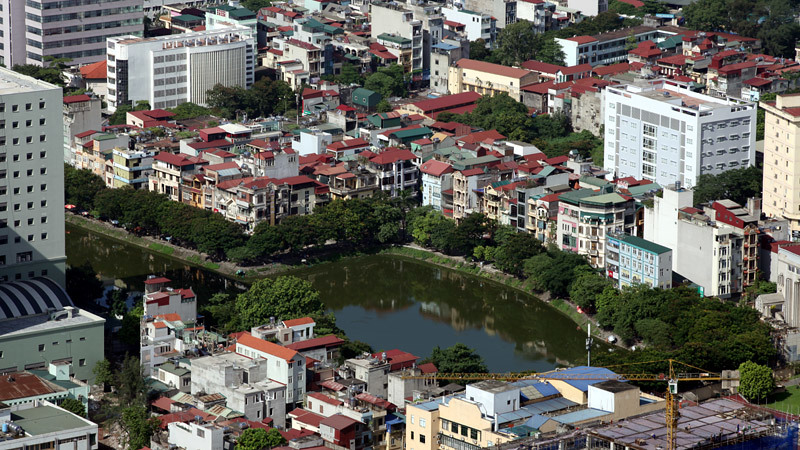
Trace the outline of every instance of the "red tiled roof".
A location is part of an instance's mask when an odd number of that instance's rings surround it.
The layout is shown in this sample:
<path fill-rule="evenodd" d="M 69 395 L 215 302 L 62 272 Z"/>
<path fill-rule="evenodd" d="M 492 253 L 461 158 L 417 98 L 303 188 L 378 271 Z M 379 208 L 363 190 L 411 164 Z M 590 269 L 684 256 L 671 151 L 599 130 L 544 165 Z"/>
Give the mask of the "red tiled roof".
<path fill-rule="evenodd" d="M 639 56 L 645 58 L 651 58 L 662 54 L 661 50 L 656 46 L 656 44 L 649 40 L 645 40 L 647 41 L 640 42 L 636 49 L 632 49 L 627 53 Z M 631 0 L 634 1 L 639 1 L 637 0 Z"/>
<path fill-rule="evenodd" d="M 395 405 L 388 401 L 366 392 L 356 395 L 356 399 L 363 401 L 387 410 L 392 410 L 397 409 Z"/>
<path fill-rule="evenodd" d="M 292 418 L 297 421 L 314 427 L 318 427 L 325 417 L 319 414 L 300 408 L 296 408 L 287 414 L 294 417 Z"/>
<path fill-rule="evenodd" d="M 436 160 L 432 159 L 427 161 L 421 165 L 420 170 L 422 172 L 436 177 L 440 177 L 445 174 L 450 173 L 454 170 L 450 164 Z"/>
<path fill-rule="evenodd" d="M 177 166 L 184 166 L 204 162 L 204 160 L 195 157 L 191 157 L 185 154 L 174 154 L 166 152 L 161 152 L 155 156 L 153 160 L 165 162 L 172 165 Z"/>
<path fill-rule="evenodd" d="M 559 194 L 555 193 L 554 193 L 547 195 L 538 199 L 539 200 L 545 202 L 551 202 L 556 201 L 556 203 L 559 199 Z"/>
<path fill-rule="evenodd" d="M 674 65 L 682 65 L 686 64 L 687 57 L 683 55 L 674 55 L 666 57 L 657 60 L 658 64 L 659 63 Z"/>
<path fill-rule="evenodd" d="M 171 322 L 181 321 L 181 317 L 179 314 L 175 313 L 167 313 L 169 314 L 165 314 L 156 316 L 156 319 L 162 319 Z"/>
<path fill-rule="evenodd" d="M 601 67 L 597 67 L 593 68 L 593 72 L 598 76 L 612 75 L 626 72 L 630 70 L 630 65 L 624 62 L 623 63 L 619 63 Z"/>
<path fill-rule="evenodd" d="M 172 404 L 176 402 L 167 397 L 160 397 L 152 402 L 151 401 L 151 405 L 166 412 L 169 412 Z"/>
<path fill-rule="evenodd" d="M 489 73 L 505 77 L 516 78 L 521 78 L 533 72 L 525 69 L 514 68 L 491 63 L 463 58 L 457 61 L 456 65 L 461 68 Z"/>
<path fill-rule="evenodd" d="M 239 165 L 233 161 L 210 165 L 208 165 L 203 168 L 204 171 L 218 171 L 226 169 L 239 169 Z"/>
<path fill-rule="evenodd" d="M 592 71 L 592 66 L 587 63 L 578 65 L 572 66 L 561 69 L 561 72 L 565 75 L 570 75 L 583 72 L 587 72 L 587 73 Z"/>
<path fill-rule="evenodd" d="M 763 78 L 756 77 L 748 80 L 743 83 L 752 86 L 758 87 L 770 84 L 772 83 L 772 80 L 765 79 Z"/>
<path fill-rule="evenodd" d="M 304 317 L 300 318 L 287 320 L 282 321 L 286 327 L 292 327 L 302 325 L 313 324 L 316 322 L 312 318 L 308 317 Z M 307 177 L 303 177 L 309 180 L 312 180 Z"/>
<path fill-rule="evenodd" d="M 523 91 L 536 93 L 542 95 L 548 94 L 549 89 L 555 86 L 556 82 L 552 80 L 545 82 L 541 83 L 537 83 L 526 85 L 521 88 Z"/>
<path fill-rule="evenodd" d="M 342 345 L 345 341 L 334 335 L 325 336 L 301 341 L 286 345 L 287 348 L 300 352 L 313 348 L 324 347 L 328 348 Z"/>
<path fill-rule="evenodd" d="M 447 20 L 445 20 L 444 23 L 445 27 L 446 26 L 457 28 L 465 27 L 465 24 L 460 23 L 458 22 Z"/>
<path fill-rule="evenodd" d="M 498 140 L 503 140 L 507 138 L 496 130 L 492 129 L 493 130 L 488 130 L 469 134 L 458 139 L 461 142 L 468 144 L 468 143 L 483 142 L 487 139 Z"/>
<path fill-rule="evenodd" d="M 368 142 L 361 138 L 355 138 L 353 139 L 345 140 L 336 142 L 329 144 L 326 148 L 327 150 L 336 151 L 346 150 L 356 148 L 370 146 L 369 142 Z"/>
<path fill-rule="evenodd" d="M 391 147 L 371 158 L 370 161 L 376 164 L 388 164 L 400 161 L 405 161 L 417 159 L 417 156 L 409 150 Z"/>
<path fill-rule="evenodd" d="M 67 96 L 63 97 L 63 103 L 68 104 L 82 102 L 90 101 L 91 99 L 92 98 L 85 94 L 80 94 L 82 95 Z"/>
<path fill-rule="evenodd" d="M 321 393 L 313 392 L 307 394 L 308 397 L 313 398 L 328 404 L 335 406 L 343 405 L 342 401 L 335 399 Z"/>
<path fill-rule="evenodd" d="M 295 351 L 274 343 L 270 342 L 254 337 L 251 335 L 242 335 L 237 342 L 237 343 L 242 345 L 277 357 L 285 360 L 286 361 L 292 361 L 293 359 L 298 353 Z"/>
<path fill-rule="evenodd" d="M 33 374 L 26 372 L 19 372 L 6 376 L 0 377 L 0 401 L 7 400 L 12 400 L 26 397 L 30 397 L 48 394 L 55 392 L 44 380 Z"/>
<path fill-rule="evenodd" d="M 478 107 L 477 102 L 472 104 L 463 106 L 439 111 L 435 112 L 429 114 L 430 117 L 435 120 L 440 114 L 445 113 L 449 113 L 458 115 L 459 114 L 463 114 L 471 112 Z"/>
<path fill-rule="evenodd" d="M 75 135 L 75 137 L 80 138 L 82 138 L 87 137 L 99 132 L 99 131 L 92 130 L 89 130 L 82 132 Z"/>
<path fill-rule="evenodd" d="M 81 67 L 80 70 L 81 77 L 85 79 L 107 79 L 107 60 L 103 58 L 103 60 L 90 64 Z"/>
<path fill-rule="evenodd" d="M 634 6 L 635 8 L 639 8 L 645 5 L 644 2 L 643 2 L 639 0 L 620 0 L 621 2 Z"/>
<path fill-rule="evenodd" d="M 562 66 L 533 60 L 522 62 L 521 66 L 526 69 L 542 73 L 546 73 L 555 75 L 559 70 L 562 70 L 566 67 Z"/>
<path fill-rule="evenodd" d="M 596 38 L 589 36 L 577 36 L 569 38 L 565 39 L 567 40 L 578 43 L 579 44 L 587 44 L 592 42 L 596 42 L 597 40 Z"/>
<path fill-rule="evenodd" d="M 474 92 L 464 92 L 459 94 L 447 95 L 437 98 L 420 101 L 412 104 L 414 106 L 425 112 L 446 109 L 474 102 L 481 98 L 481 94 Z"/>
<path fill-rule="evenodd" d="M 154 328 L 158 329 L 167 328 L 167 324 L 163 322 L 154 322 L 153 324 Z"/>
<path fill-rule="evenodd" d="M 326 418 L 320 422 L 320 425 L 325 425 L 337 430 L 343 430 L 348 427 L 361 422 L 354 419 L 348 417 L 341 414 L 336 414 Z"/>
<path fill-rule="evenodd" d="M 477 175 L 485 173 L 483 169 L 481 168 L 473 168 L 471 169 L 463 170 L 462 169 L 461 174 L 466 177 Z"/>
<path fill-rule="evenodd" d="M 438 370 L 436 366 L 432 363 L 425 363 L 418 366 L 417 366 L 421 371 L 424 374 L 436 373 Z"/>
<path fill-rule="evenodd" d="M 321 386 L 334 391 L 341 391 L 347 389 L 344 385 L 341 384 L 331 380 L 327 380 L 319 384 Z"/>

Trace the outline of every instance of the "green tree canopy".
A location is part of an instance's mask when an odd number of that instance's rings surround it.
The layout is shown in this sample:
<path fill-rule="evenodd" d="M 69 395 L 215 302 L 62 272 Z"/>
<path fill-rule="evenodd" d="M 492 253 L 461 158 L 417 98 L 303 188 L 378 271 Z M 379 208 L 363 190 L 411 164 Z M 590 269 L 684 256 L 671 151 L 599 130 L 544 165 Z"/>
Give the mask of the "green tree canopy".
<path fill-rule="evenodd" d="M 309 282 L 293 276 L 284 276 L 273 279 L 265 278 L 257 281 L 246 292 L 239 294 L 236 300 L 236 310 L 240 329 L 248 329 L 269 322 L 271 316 L 279 320 L 285 320 L 315 314 L 323 314 L 325 308 L 319 297 L 319 292 L 314 289 Z"/>
<path fill-rule="evenodd" d="M 762 401 L 774 390 L 775 386 L 772 370 L 767 366 L 758 364 L 751 361 L 746 361 L 739 365 L 739 386 L 738 390 L 744 397 L 753 402 Z"/>
<path fill-rule="evenodd" d="M 541 43 L 538 50 L 535 55 L 536 59 L 542 62 L 559 65 L 565 65 L 565 55 L 560 44 L 556 41 L 554 36 L 548 36 L 546 37 L 540 38 Z"/>
<path fill-rule="evenodd" d="M 718 200 L 729 199 L 744 206 L 748 198 L 761 195 L 763 178 L 762 170 L 754 165 L 749 167 L 729 170 L 718 175 L 704 174 L 699 176 L 696 185 L 693 190 L 693 200 L 696 205 Z"/>
<path fill-rule="evenodd" d="M 157 431 L 160 421 L 156 418 L 151 417 L 144 403 L 134 403 L 124 407 L 122 411 L 120 423 L 126 435 L 126 446 L 127 450 L 137 450 L 150 445 L 150 437 Z"/>
<path fill-rule="evenodd" d="M 236 442 L 236 450 L 262 450 L 270 447 L 269 442 L 270 442 L 267 430 L 260 428 L 248 428 L 242 432 Z"/>
<path fill-rule="evenodd" d="M 72 413 L 82 417 L 86 417 L 86 408 L 82 402 L 76 399 L 72 398 L 65 398 L 59 406 L 64 409 Z"/>
<path fill-rule="evenodd" d="M 438 346 L 434 347 L 428 360 L 435 365 L 440 373 L 486 373 L 488 370 L 483 358 L 472 349 L 462 343 L 458 343 L 450 347 L 443 349 Z"/>
<path fill-rule="evenodd" d="M 91 171 L 86 169 L 77 169 L 68 164 L 64 164 L 64 192 L 66 204 L 71 204 L 76 206 L 81 209 L 90 210 L 94 208 L 94 199 L 95 195 L 106 188 L 105 183 L 102 178 L 96 175 Z"/>
<path fill-rule="evenodd" d="M 267 433 L 267 439 L 268 447 L 272 448 L 285 445 L 287 441 L 279 431 L 278 429 L 272 427 Z"/>
<path fill-rule="evenodd" d="M 520 20 L 516 22 L 506 26 L 499 34 L 498 38 L 499 44 L 494 53 L 496 58 L 501 64 L 517 66 L 524 62 L 534 58 L 536 45 L 538 38 L 534 31 L 534 24 L 526 20 Z"/>
<path fill-rule="evenodd" d="M 32 64 L 16 65 L 12 67 L 14 71 L 55 85 L 64 88 L 66 80 L 63 74 L 67 66 L 66 64 L 71 61 L 69 58 L 55 58 L 52 56 L 46 56 L 44 59 L 44 64 L 40 66 Z"/>
<path fill-rule="evenodd" d="M 381 94 L 382 99 L 388 99 L 391 97 L 404 97 L 407 95 L 406 86 L 406 75 L 402 66 L 394 63 L 388 66 L 378 68 L 378 70 L 367 77 L 364 83 L 365 88 Z"/>
<path fill-rule="evenodd" d="M 112 370 L 111 363 L 106 359 L 102 359 L 97 362 L 92 370 L 95 377 L 95 384 L 100 385 L 111 385 L 115 382 L 115 378 Z"/>
<path fill-rule="evenodd" d="M 186 102 L 181 104 L 174 108 L 168 110 L 176 114 L 173 119 L 177 120 L 190 119 L 195 118 L 201 116 L 209 115 L 212 111 L 210 109 L 196 104 L 191 102 Z"/>

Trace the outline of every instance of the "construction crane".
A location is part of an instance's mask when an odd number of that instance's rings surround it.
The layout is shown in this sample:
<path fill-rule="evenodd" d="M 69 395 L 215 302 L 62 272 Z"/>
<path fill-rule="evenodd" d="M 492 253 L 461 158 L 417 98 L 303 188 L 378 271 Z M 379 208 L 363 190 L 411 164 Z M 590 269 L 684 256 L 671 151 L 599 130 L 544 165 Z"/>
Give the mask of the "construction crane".
<path fill-rule="evenodd" d="M 447 373 L 413 376 L 402 376 L 408 379 L 439 379 L 469 381 L 477 381 L 490 379 L 504 381 L 533 380 L 560 380 L 564 381 L 581 380 L 592 380 L 607 381 L 611 380 L 624 381 L 667 381 L 666 404 L 666 422 L 668 446 L 668 450 L 676 450 L 676 436 L 678 420 L 680 416 L 676 399 L 678 392 L 678 381 L 733 381 L 739 378 L 724 377 L 720 374 L 712 372 L 672 359 L 659 360 L 609 366 L 604 367 L 614 372 L 613 368 L 638 365 L 668 363 L 668 372 L 656 374 L 648 373 L 621 373 L 599 374 L 595 373 L 579 374 L 564 374 L 559 370 L 537 373 Z M 675 365 L 682 365 L 697 372 L 679 372 L 675 371 Z"/>

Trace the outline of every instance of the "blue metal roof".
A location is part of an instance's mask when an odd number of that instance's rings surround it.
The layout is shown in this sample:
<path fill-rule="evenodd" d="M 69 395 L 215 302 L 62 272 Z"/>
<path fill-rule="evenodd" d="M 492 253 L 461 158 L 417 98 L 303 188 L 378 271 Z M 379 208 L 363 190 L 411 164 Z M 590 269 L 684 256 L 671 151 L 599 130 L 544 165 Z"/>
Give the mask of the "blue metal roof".
<path fill-rule="evenodd" d="M 449 44 L 442 42 L 439 43 L 431 46 L 433 47 L 431 48 L 436 48 L 446 50 L 451 50 L 459 48 L 457 46 Z"/>
<path fill-rule="evenodd" d="M 552 419 L 538 414 L 531 417 L 525 424 L 526 425 L 535 429 L 539 429 L 548 421 Z"/>
<path fill-rule="evenodd" d="M 531 387 L 535 389 L 540 393 L 540 397 L 547 397 L 559 394 L 559 391 L 554 387 L 548 383 L 535 380 L 521 380 L 511 383 L 511 385 L 522 388 Z M 529 398 L 525 393 L 524 388 L 521 392 L 521 396 L 527 400 L 531 400 L 534 398 Z"/>
<path fill-rule="evenodd" d="M 562 397 L 552 399 L 538 402 L 524 406 L 521 408 L 535 414 L 542 414 L 560 410 L 575 406 L 579 405 L 578 404 Z"/>
<path fill-rule="evenodd" d="M 581 410 L 554 417 L 551 418 L 558 422 L 566 424 L 571 424 L 600 417 L 611 414 L 613 413 L 597 409 L 589 408 L 590 409 Z"/>
<path fill-rule="evenodd" d="M 608 369 L 599 367 L 578 366 L 560 371 L 547 374 L 547 378 L 553 380 L 560 380 L 584 392 L 588 391 L 588 386 L 601 382 L 611 380 L 619 380 L 618 376 L 612 371 Z M 569 379 L 574 376 L 586 378 L 586 379 Z M 591 377 L 596 377 L 596 379 L 587 379 Z"/>
<path fill-rule="evenodd" d="M 500 414 L 496 417 L 499 424 L 502 424 L 522 420 L 532 416 L 533 413 L 524 409 L 517 410 Z"/>
<path fill-rule="evenodd" d="M 464 394 L 454 396 L 440 397 L 430 401 L 417 404 L 413 404 L 412 406 L 429 411 L 433 411 L 438 409 L 440 404 L 444 404 L 447 405 L 452 398 L 459 397 L 464 397 Z"/>

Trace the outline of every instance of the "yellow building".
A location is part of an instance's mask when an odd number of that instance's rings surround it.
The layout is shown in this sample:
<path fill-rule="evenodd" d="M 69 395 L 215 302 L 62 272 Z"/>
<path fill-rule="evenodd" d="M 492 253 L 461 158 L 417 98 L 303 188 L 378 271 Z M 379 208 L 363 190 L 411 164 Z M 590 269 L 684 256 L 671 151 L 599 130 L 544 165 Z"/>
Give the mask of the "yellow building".
<path fill-rule="evenodd" d="M 439 406 L 452 399 L 444 396 L 430 401 L 415 404 L 411 403 L 406 403 L 405 450 L 434 450 L 438 448 L 437 438 L 439 433 Z"/>
<path fill-rule="evenodd" d="M 462 398 L 453 398 L 446 404 L 442 404 L 439 409 L 441 426 L 439 442 L 440 449 L 467 450 L 476 450 L 501 444 L 512 440 L 512 435 L 506 434 L 500 434 L 493 431 L 494 424 L 482 413 L 481 408 L 486 408 L 482 404 Z"/>
<path fill-rule="evenodd" d="M 451 95 L 470 91 L 489 96 L 504 92 L 517 101 L 521 101 L 521 87 L 538 82 L 539 78 L 537 73 L 524 69 L 514 68 L 486 62 L 473 60 L 464 58 L 459 60 L 455 65 L 449 68 L 448 79 L 448 89 Z"/>
<path fill-rule="evenodd" d="M 791 231 L 800 231 L 800 185 L 796 181 L 800 176 L 800 94 L 778 95 L 775 101 L 759 103 L 765 111 L 763 185 L 763 212 L 769 216 L 789 219 Z"/>

